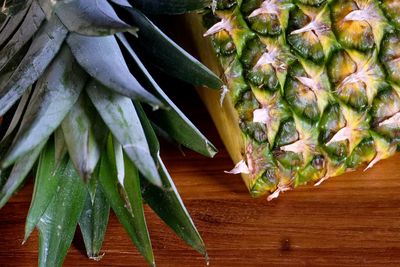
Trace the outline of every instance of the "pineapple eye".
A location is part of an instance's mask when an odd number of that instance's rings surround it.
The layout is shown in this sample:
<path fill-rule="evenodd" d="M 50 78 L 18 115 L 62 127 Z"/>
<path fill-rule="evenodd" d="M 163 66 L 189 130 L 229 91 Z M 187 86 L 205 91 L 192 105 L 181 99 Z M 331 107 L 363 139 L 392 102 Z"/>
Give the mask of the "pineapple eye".
<path fill-rule="evenodd" d="M 261 88 L 264 88 L 273 91 L 279 89 L 279 82 L 276 71 L 279 59 L 277 58 L 279 53 L 268 51 L 268 48 L 257 38 L 248 42 L 248 43 L 242 53 L 242 60 L 243 64 L 246 69 L 246 78 L 255 85 Z"/>
<path fill-rule="evenodd" d="M 326 161 L 323 155 L 316 155 L 309 164 L 302 169 L 299 173 L 298 177 L 296 177 L 296 182 L 295 180 L 296 186 L 301 185 L 306 183 L 309 181 L 316 181 L 320 179 L 325 175 L 326 171 Z"/>
<path fill-rule="evenodd" d="M 275 189 L 276 187 L 276 185 L 279 181 L 279 179 L 275 168 L 271 167 L 269 169 L 268 167 L 262 176 L 261 182 L 262 180 L 262 185 L 260 184 L 256 185 L 254 189 L 257 187 L 261 187 L 266 188 L 264 187 Z M 258 188 L 257 191 L 260 191 Z"/>
<path fill-rule="evenodd" d="M 319 120 L 323 111 L 327 105 L 327 99 L 329 91 L 330 91 L 328 78 L 324 70 L 320 68 L 316 65 L 312 65 L 312 63 L 304 61 L 303 63 L 298 62 L 291 65 L 289 69 L 284 91 L 285 97 L 291 107 L 296 114 L 307 119 L 315 122 Z"/>
<path fill-rule="evenodd" d="M 319 6 L 326 2 L 326 0 L 298 0 L 298 2 L 300 2 L 302 4 L 314 6 Z"/>
<path fill-rule="evenodd" d="M 214 3 L 216 9 L 220 10 L 229 9 L 237 5 L 237 0 L 215 0 Z"/>
<path fill-rule="evenodd" d="M 385 14 L 387 15 L 396 26 L 396 27 L 400 27 L 400 2 L 397 0 L 381 0 L 382 4 L 381 5 L 383 9 Z"/>
<path fill-rule="evenodd" d="M 281 124 L 279 131 L 277 135 L 276 140 L 275 147 L 281 147 L 285 145 L 291 144 L 299 139 L 299 135 L 296 129 L 296 127 L 295 123 L 292 118 Z"/>
<path fill-rule="evenodd" d="M 263 142 L 268 141 L 266 133 L 266 126 L 263 124 L 253 122 L 253 112 L 260 107 L 260 105 L 253 93 L 249 91 L 245 93 L 244 92 L 243 97 L 241 102 L 237 103 L 236 108 L 238 110 L 240 122 L 239 125 L 242 131 L 259 142 Z"/>
<path fill-rule="evenodd" d="M 311 163 L 314 168 L 318 170 L 323 170 L 324 168 L 325 163 L 325 159 L 324 156 L 320 155 L 316 155 L 318 156 L 315 156 Z"/>
<path fill-rule="evenodd" d="M 333 27 L 339 41 L 343 45 L 348 48 L 354 48 L 363 51 L 371 49 L 375 47 L 377 41 L 380 41 L 382 33 L 385 29 L 384 22 L 385 24 L 385 18 L 379 13 L 379 9 L 374 1 L 367 1 L 355 0 L 353 1 L 341 0 L 335 2 L 332 6 Z M 379 26 L 382 29 L 378 29 Z"/>
<path fill-rule="evenodd" d="M 338 83 L 340 82 L 353 73 L 356 72 L 357 68 L 357 64 L 351 58 L 348 53 L 344 50 L 343 50 L 338 53 L 337 53 L 332 57 L 331 61 L 328 65 L 328 73 L 332 82 L 334 83 Z"/>
<path fill-rule="evenodd" d="M 318 119 L 320 114 L 318 108 L 316 96 L 314 92 L 308 87 L 303 84 L 298 80 L 296 78 L 290 77 L 287 81 L 285 88 L 285 97 L 290 105 L 294 110 L 298 114 L 307 118 L 311 120 L 315 120 Z"/>
<path fill-rule="evenodd" d="M 254 67 L 257 63 L 257 62 L 262 55 L 264 50 L 266 50 L 266 46 L 261 42 L 259 38 L 255 38 L 249 41 L 248 41 L 245 47 L 242 52 L 242 55 L 241 60 L 243 64 L 246 69 L 250 69 Z"/>
<path fill-rule="evenodd" d="M 316 8 L 301 6 L 301 8 L 293 9 L 290 13 L 290 18 L 287 37 L 287 41 L 293 48 L 297 52 L 303 57 L 311 60 L 316 63 L 321 63 L 328 55 L 335 45 L 335 39 L 330 29 L 330 25 L 329 16 L 327 16 L 327 11 L 326 7 Z"/>
<path fill-rule="evenodd" d="M 400 119 L 400 98 L 396 90 L 398 89 L 389 89 L 381 92 L 375 99 L 373 103 L 372 111 L 373 123 L 372 125 L 375 131 L 384 136 L 392 140 L 400 139 Z"/>
<path fill-rule="evenodd" d="M 389 118 L 395 114 L 400 111 L 400 98 L 399 96 L 394 89 L 389 89 L 391 90 L 386 90 L 380 93 L 374 100 L 372 108 L 372 113 L 374 124 L 376 125 L 381 122 L 388 118 Z"/>
<path fill-rule="evenodd" d="M 366 138 L 355 148 L 349 157 L 346 162 L 348 168 L 354 168 L 362 164 L 364 164 L 372 161 L 375 156 L 376 153 L 374 144 L 374 140 L 371 138 Z"/>
<path fill-rule="evenodd" d="M 357 110 L 361 110 L 371 106 L 374 98 L 379 90 L 386 88 L 387 84 L 384 78 L 383 70 L 378 62 L 376 52 L 372 53 L 361 53 L 355 50 L 348 50 L 344 51 L 341 51 L 334 55 L 331 64 L 330 62 L 328 72 L 335 87 L 334 91 L 338 96 L 340 100 Z M 351 74 L 350 71 L 354 71 Z"/>
<path fill-rule="evenodd" d="M 227 31 L 220 31 L 213 36 L 213 44 L 214 48 L 218 54 L 225 55 L 230 55 L 234 53 L 236 51 L 236 47 L 230 35 Z"/>
<path fill-rule="evenodd" d="M 327 143 L 334 135 L 337 132 L 342 128 L 346 126 L 346 121 L 343 115 L 340 111 L 340 109 L 339 105 L 334 105 L 327 107 L 321 118 L 319 125 L 321 131 L 320 132 L 320 141 L 323 143 Z"/>
<path fill-rule="evenodd" d="M 366 84 L 363 82 L 355 82 L 346 85 L 342 87 L 336 88 L 336 92 L 341 100 L 345 103 L 351 106 L 356 109 L 362 109 L 368 106 L 368 98 L 366 92 Z"/>
<path fill-rule="evenodd" d="M 287 6 L 283 4 L 283 1 L 275 0 L 264 0 L 266 1 L 258 0 L 246 0 L 248 1 L 243 1 L 241 9 L 246 19 L 249 24 L 251 29 L 258 33 L 262 35 L 266 35 L 275 36 L 281 34 L 283 30 L 281 23 L 280 18 L 283 12 L 287 12 Z"/>
<path fill-rule="evenodd" d="M 398 84 L 400 84 L 400 39 L 398 35 L 391 35 L 393 36 L 389 36 L 383 41 L 381 51 L 381 58 L 390 79 L 394 82 Z"/>

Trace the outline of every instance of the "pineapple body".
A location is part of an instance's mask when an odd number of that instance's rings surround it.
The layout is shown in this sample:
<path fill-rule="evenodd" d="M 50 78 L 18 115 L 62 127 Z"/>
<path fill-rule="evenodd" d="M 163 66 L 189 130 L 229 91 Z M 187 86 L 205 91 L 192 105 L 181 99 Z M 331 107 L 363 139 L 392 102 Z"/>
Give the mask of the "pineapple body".
<path fill-rule="evenodd" d="M 247 186 L 254 197 L 271 192 L 270 199 L 278 196 L 280 192 L 311 182 L 318 184 L 330 177 L 339 175 L 363 165 L 365 169 L 371 168 L 377 162 L 394 154 L 398 145 L 400 121 L 400 40 L 399 25 L 400 15 L 394 11 L 400 7 L 397 1 L 377 1 L 369 0 L 335 1 L 244 0 L 240 1 L 219 1 L 216 10 L 203 15 L 203 23 L 209 30 L 203 35 L 211 37 L 212 44 L 221 64 L 230 93 L 229 98 L 237 113 L 243 142 L 242 159 L 231 172 L 244 174 Z"/>

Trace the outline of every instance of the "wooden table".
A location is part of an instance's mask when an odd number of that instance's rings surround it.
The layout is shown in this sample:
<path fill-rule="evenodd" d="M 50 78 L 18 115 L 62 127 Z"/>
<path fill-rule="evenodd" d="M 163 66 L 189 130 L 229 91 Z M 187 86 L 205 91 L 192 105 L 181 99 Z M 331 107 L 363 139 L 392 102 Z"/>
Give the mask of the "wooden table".
<path fill-rule="evenodd" d="M 186 150 L 184 157 L 173 145 L 163 144 L 162 149 L 163 158 L 171 173 L 184 201 L 207 245 L 211 266 L 400 266 L 400 155 L 379 163 L 373 169 L 366 172 L 358 171 L 328 180 L 319 187 L 308 186 L 284 193 L 276 200 L 267 203 L 266 199 L 251 199 L 246 190 L 239 176 L 226 175 L 222 172 L 231 168 L 232 164 L 206 112 L 194 94 L 189 90 L 178 88 L 174 94 L 179 95 L 178 102 L 192 119 L 206 133 L 221 152 L 213 160 L 208 159 Z M 0 212 L 0 266 L 37 266 L 37 233 L 33 235 L 26 245 L 22 245 L 24 222 L 29 206 L 33 182 L 29 182 L 19 194 L 13 198 Z M 112 214 L 103 249 L 106 256 L 99 262 L 90 261 L 86 258 L 81 237 L 77 235 L 68 255 L 64 266 L 146 266 L 144 261 L 130 241 L 116 218 Z M 147 208 L 146 214 L 158 266 L 205 266 L 205 260 L 180 240 Z M 184 102 L 185 99 L 191 99 L 191 103 Z"/>

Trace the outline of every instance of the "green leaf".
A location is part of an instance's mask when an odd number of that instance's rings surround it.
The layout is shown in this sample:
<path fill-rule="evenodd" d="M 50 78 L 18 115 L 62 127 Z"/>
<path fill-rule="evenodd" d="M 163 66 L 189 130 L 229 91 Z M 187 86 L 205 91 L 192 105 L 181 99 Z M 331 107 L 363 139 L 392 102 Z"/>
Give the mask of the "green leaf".
<path fill-rule="evenodd" d="M 14 113 L 13 117 L 9 126 L 1 142 L 5 141 L 5 139 L 11 139 L 12 135 L 16 129 L 24 113 L 26 107 L 30 98 L 31 92 L 29 88 L 24 94 L 19 102 L 16 110 Z"/>
<path fill-rule="evenodd" d="M 122 146 L 126 154 L 145 177 L 152 183 L 158 186 L 162 185 L 155 162 L 151 156 L 145 135 L 138 117 L 132 102 L 129 98 L 113 93 L 109 91 L 98 83 L 92 81 L 86 90 L 91 100 L 102 118 L 115 137 Z"/>
<path fill-rule="evenodd" d="M 40 144 L 28 154 L 19 159 L 14 165 L 12 169 L 11 173 L 5 184 L 0 191 L 0 209 L 4 206 L 9 199 L 16 191 L 24 181 L 26 177 L 38 158 L 41 151 L 45 145 L 47 140 Z"/>
<path fill-rule="evenodd" d="M 134 0 L 133 5 L 145 13 L 150 14 L 183 14 L 188 12 L 193 11 L 199 10 L 210 6 L 212 1 L 213 0 Z"/>
<path fill-rule="evenodd" d="M 81 66 L 94 78 L 108 88 L 118 93 L 133 99 L 135 99 L 146 102 L 156 107 L 161 105 L 161 102 L 143 88 L 129 71 L 121 51 L 114 36 L 94 37 L 89 37 L 76 34 L 70 34 L 67 41 L 75 57 Z"/>
<path fill-rule="evenodd" d="M 202 134 L 182 112 L 173 104 L 172 109 L 168 110 L 157 111 L 154 116 L 154 123 L 162 129 L 174 140 L 178 143 L 198 153 L 208 157 L 214 157 L 218 151 L 216 147 Z"/>
<path fill-rule="evenodd" d="M 83 70 L 76 64 L 67 46 L 63 46 L 60 52 L 47 70 L 38 82 L 23 119 L 19 130 L 15 138 L 11 149 L 4 157 L 2 161 L 2 166 L 6 167 L 13 163 L 17 159 L 30 151 L 34 147 L 50 136 L 61 123 L 77 100 L 83 88 L 87 77 Z"/>
<path fill-rule="evenodd" d="M 59 178 L 59 191 L 54 196 L 45 212 L 39 221 L 37 226 L 40 234 L 39 239 L 40 244 L 39 251 L 39 266 L 44 267 L 53 267 L 62 266 L 69 247 L 72 241 L 79 218 L 82 212 L 85 201 L 85 185 L 74 169 L 73 165 L 70 161 Z"/>
<path fill-rule="evenodd" d="M 141 46 L 153 60 L 154 64 L 158 66 L 162 70 L 169 74 L 196 86 L 207 86 L 214 89 L 221 89 L 223 83 L 220 78 L 196 59 L 180 47 L 167 36 L 159 29 L 145 16 L 139 11 L 133 8 L 126 8 L 131 15 L 132 24 L 137 25 L 140 29 L 138 41 Z"/>
<path fill-rule="evenodd" d="M 0 13 L 0 31 L 1 33 L 1 29 L 3 25 L 6 21 L 8 18 L 9 17 L 5 14 L 1 12 Z"/>
<path fill-rule="evenodd" d="M 137 65 L 145 75 L 145 76 L 155 90 L 158 97 L 163 100 L 163 101 L 169 109 L 159 110 L 155 112 L 156 124 L 168 134 L 175 141 L 205 156 L 212 157 L 217 153 L 217 149 L 215 147 L 194 125 L 174 103 L 168 97 L 159 86 L 142 63 L 137 55 L 131 47 L 126 39 L 122 34 L 117 34 L 118 38 L 130 54 Z"/>
<path fill-rule="evenodd" d="M 66 144 L 72 161 L 80 176 L 85 180 L 89 180 L 99 160 L 100 156 L 101 147 L 98 141 L 94 127 L 96 122 L 95 118 L 96 112 L 84 94 L 83 93 L 62 123 L 62 128 Z"/>
<path fill-rule="evenodd" d="M 7 180 L 9 176 L 11 171 L 10 169 L 5 169 L 7 170 L 0 170 L 0 190 L 3 187 Z"/>
<path fill-rule="evenodd" d="M 115 160 L 115 164 L 117 175 L 118 181 L 119 181 L 121 185 L 124 185 L 125 174 L 125 170 L 124 155 L 122 146 L 115 137 L 113 137 L 114 151 Z"/>
<path fill-rule="evenodd" d="M 8 62 L 0 71 L 0 92 L 2 91 L 2 87 L 6 85 L 10 78 L 13 74 L 15 70 L 19 67 L 19 65 L 27 53 L 27 50 L 28 52 L 30 46 L 30 42 L 29 42 L 23 46 Z"/>
<path fill-rule="evenodd" d="M 149 120 L 148 119 L 146 114 L 143 108 L 140 103 L 134 101 L 134 105 L 140 120 L 142 126 L 146 137 L 149 144 L 149 148 L 152 155 L 155 160 L 156 160 L 157 156 L 158 155 L 160 150 L 160 146 L 156 135 Z"/>
<path fill-rule="evenodd" d="M 19 28 L 13 36 L 1 50 L 0 53 L 0 70 L 2 70 L 11 59 L 11 58 L 15 56 L 20 49 L 30 40 L 37 31 L 42 23 L 45 19 L 45 15 L 35 0 L 31 6 L 24 20 Z"/>
<path fill-rule="evenodd" d="M 0 46 L 3 46 L 6 41 L 10 38 L 24 19 L 30 7 L 32 1 L 27 1 L 27 3 L 25 7 L 20 11 L 8 19 L 7 24 L 5 24 L 0 33 Z"/>
<path fill-rule="evenodd" d="M 96 36 L 101 35 L 111 35 L 117 32 L 128 31 L 134 30 L 134 28 L 124 22 L 119 18 L 110 4 L 105 0 L 94 0 L 90 1 L 84 0 L 77 0 L 75 1 L 66 1 L 57 6 L 56 11 L 57 15 L 63 23 L 71 32 L 75 32 L 84 35 Z"/>
<path fill-rule="evenodd" d="M 2 17 L 2 19 L 0 27 L 0 35 L 1 33 L 7 24 L 11 17 L 10 15 L 6 15 L 5 19 L 3 15 L 1 15 Z"/>
<path fill-rule="evenodd" d="M 81 215 L 79 221 L 80 230 L 81 230 L 86 249 L 87 255 L 90 259 L 98 260 L 102 257 L 100 253 L 108 223 L 110 208 L 109 204 L 104 193 L 103 189 L 97 179 L 93 179 L 93 177 L 87 187 L 87 190 L 85 204 Z"/>
<path fill-rule="evenodd" d="M 179 145 L 176 141 L 171 138 L 168 133 L 153 122 L 151 122 L 151 125 L 155 133 L 158 138 L 161 138 L 167 142 L 171 144 L 178 145 Z"/>
<path fill-rule="evenodd" d="M 128 0 L 111 0 L 111 2 L 121 6 L 128 7 L 132 7 L 130 3 L 129 4 Z"/>
<path fill-rule="evenodd" d="M 62 127 L 58 127 L 55 131 L 54 134 L 55 154 L 55 160 L 56 166 L 59 166 L 61 162 L 68 152 L 67 146 L 65 140 L 64 135 L 62 131 Z"/>
<path fill-rule="evenodd" d="M 57 187 L 59 183 L 60 177 L 60 170 L 62 173 L 63 168 L 56 169 L 55 158 L 55 151 L 53 142 L 48 142 L 41 154 L 40 157 L 35 179 L 35 184 L 33 192 L 32 199 L 25 226 L 25 233 L 24 242 L 26 241 L 38 223 L 57 191 Z"/>
<path fill-rule="evenodd" d="M 207 258 L 207 254 L 204 243 L 192 220 L 181 199 L 177 190 L 160 157 L 158 155 L 158 162 L 160 166 L 160 171 L 162 180 L 165 187 L 170 190 L 162 190 L 154 186 L 142 179 L 142 192 L 144 200 L 167 225 L 176 232 L 176 234 L 196 250 Z"/>
<path fill-rule="evenodd" d="M 140 229 L 140 221 L 144 219 L 134 217 L 133 210 L 130 208 L 126 208 L 130 205 L 126 195 L 122 196 L 119 193 L 124 189 L 119 190 L 118 180 L 116 177 L 116 173 L 112 171 L 113 167 L 109 159 L 106 155 L 102 155 L 101 161 L 99 179 L 109 202 L 120 223 L 122 224 L 133 242 L 144 257 L 151 265 L 155 266 L 154 261 L 154 257 L 147 229 Z M 110 148 L 111 152 L 113 152 L 113 148 Z"/>
<path fill-rule="evenodd" d="M 67 34 L 67 30 L 57 18 L 55 15 L 52 19 L 43 25 L 35 37 L 27 53 L 4 87 L 0 88 L 0 116 L 4 115 L 7 110 L 19 99 L 29 86 L 31 86 L 42 74 L 58 52 Z"/>
<path fill-rule="evenodd" d="M 151 243 L 144 214 L 143 202 L 141 194 L 141 190 L 139 177 L 139 173 L 136 167 L 132 163 L 129 158 L 125 157 L 125 172 L 124 187 L 125 201 L 128 205 L 130 211 L 134 220 L 133 222 L 138 235 L 138 237 L 141 241 L 142 245 L 145 249 L 145 254 L 152 255 Z M 154 265 L 154 258 L 153 263 Z"/>
<path fill-rule="evenodd" d="M 159 144 L 154 132 L 140 104 L 137 104 L 136 107 L 150 145 L 150 148 L 160 167 L 160 173 L 163 184 L 168 190 L 163 190 L 154 186 L 142 179 L 141 181 L 143 198 L 164 222 L 168 225 L 187 243 L 207 258 L 207 254 L 204 243 L 184 205 L 174 184 L 168 172 L 159 155 Z"/>

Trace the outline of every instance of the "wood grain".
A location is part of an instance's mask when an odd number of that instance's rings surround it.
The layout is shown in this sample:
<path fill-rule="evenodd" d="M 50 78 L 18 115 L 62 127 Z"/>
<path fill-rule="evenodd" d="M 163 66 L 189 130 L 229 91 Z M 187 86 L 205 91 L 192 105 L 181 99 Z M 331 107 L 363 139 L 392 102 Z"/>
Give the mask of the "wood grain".
<path fill-rule="evenodd" d="M 211 266 L 400 266 L 400 174 L 398 170 L 400 163 L 400 155 L 381 162 L 371 170 L 366 172 L 358 171 L 330 179 L 318 187 L 308 186 L 284 193 L 276 200 L 269 202 L 264 199 L 251 199 L 240 176 L 225 175 L 222 171 L 232 168 L 232 163 L 208 117 L 207 113 L 195 94 L 184 88 L 179 88 L 172 92 L 179 104 L 192 119 L 210 138 L 221 152 L 213 159 L 208 159 L 186 150 L 184 157 L 173 145 L 162 143 L 162 155 L 174 179 L 183 199 L 207 245 Z M 0 212 L 0 266 L 37 266 L 37 233 L 22 247 L 24 222 L 29 206 L 33 183 L 29 182 Z M 63 266 L 147 266 L 116 219 L 112 214 L 103 249 L 105 254 L 100 262 L 89 261 L 85 256 L 80 235 L 77 235 Z M 179 240 L 147 207 L 146 213 L 158 266 L 190 267 L 205 266 L 204 259 Z"/>

